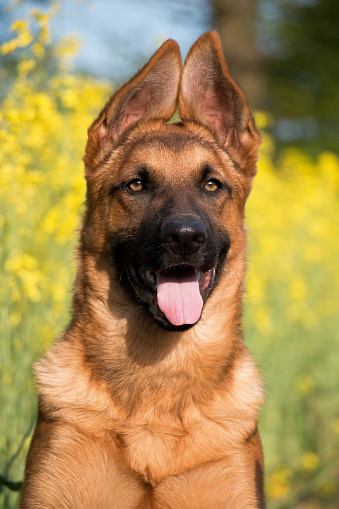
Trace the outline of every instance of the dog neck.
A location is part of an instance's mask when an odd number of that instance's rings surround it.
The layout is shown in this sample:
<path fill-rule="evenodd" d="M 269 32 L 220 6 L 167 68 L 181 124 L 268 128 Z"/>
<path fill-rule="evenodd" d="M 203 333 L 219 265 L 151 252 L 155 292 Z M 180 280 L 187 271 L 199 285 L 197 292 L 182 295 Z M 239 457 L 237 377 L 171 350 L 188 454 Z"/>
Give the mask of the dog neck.
<path fill-rule="evenodd" d="M 242 342 L 241 326 L 243 283 L 243 277 L 245 266 L 245 244 L 234 259 L 231 252 L 225 267 L 225 274 L 221 281 L 205 304 L 202 316 L 198 323 L 189 330 L 180 332 L 165 331 L 156 325 L 141 306 L 131 305 L 130 297 L 121 292 L 112 292 L 112 281 L 108 268 L 98 255 L 88 254 L 82 255 L 81 271 L 76 278 L 74 304 L 74 318 L 68 333 L 70 337 L 81 338 L 85 361 L 89 366 L 94 377 L 105 380 L 114 398 L 122 404 L 131 405 L 131 395 L 127 388 L 134 387 L 139 401 L 143 401 L 142 392 L 159 390 L 159 402 L 161 390 L 160 379 L 164 378 L 173 380 L 173 394 L 177 393 L 177 400 L 173 397 L 174 405 L 178 405 L 178 399 L 182 401 L 185 387 L 189 388 L 190 398 L 206 398 L 206 390 L 200 386 L 200 380 L 210 379 L 209 392 L 217 391 L 221 380 L 231 377 L 234 360 L 245 348 Z M 81 334 L 72 334 L 72 329 L 80 330 Z M 128 384 L 123 381 L 128 376 Z"/>

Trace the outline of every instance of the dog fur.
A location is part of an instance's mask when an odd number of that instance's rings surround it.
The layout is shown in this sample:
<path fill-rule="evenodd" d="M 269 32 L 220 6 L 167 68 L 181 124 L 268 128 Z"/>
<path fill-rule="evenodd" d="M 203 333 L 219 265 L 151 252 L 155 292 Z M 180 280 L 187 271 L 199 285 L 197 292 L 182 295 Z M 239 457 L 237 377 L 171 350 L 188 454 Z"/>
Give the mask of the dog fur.
<path fill-rule="evenodd" d="M 244 208 L 256 170 L 257 152 L 260 140 L 244 94 L 229 73 L 217 33 L 208 31 L 193 45 L 182 69 L 179 48 L 173 40 L 166 41 L 140 72 L 113 95 L 89 130 L 84 159 L 87 183 L 86 210 L 80 235 L 71 323 L 59 340 L 34 367 L 39 390 L 39 415 L 27 461 L 20 508 L 76 509 L 239 509 L 264 508 L 262 451 L 257 426 L 258 412 L 264 400 L 258 370 L 242 340 L 241 322 L 246 260 L 246 229 L 244 225 Z M 142 285 L 147 269 L 152 272 L 151 279 L 174 271 L 203 274 L 210 286 L 202 292 L 204 302 L 201 317 L 194 323 L 173 324 Z M 179 102 L 181 123 L 166 123 L 174 113 Z"/>

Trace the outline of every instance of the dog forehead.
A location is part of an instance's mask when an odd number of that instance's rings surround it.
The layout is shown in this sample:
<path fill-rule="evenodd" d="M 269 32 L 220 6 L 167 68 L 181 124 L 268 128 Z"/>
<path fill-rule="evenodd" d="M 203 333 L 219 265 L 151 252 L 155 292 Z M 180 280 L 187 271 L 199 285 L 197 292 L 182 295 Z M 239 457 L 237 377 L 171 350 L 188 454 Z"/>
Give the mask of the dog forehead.
<path fill-rule="evenodd" d="M 159 128 L 140 133 L 132 140 L 128 149 L 127 166 L 131 167 L 144 164 L 151 169 L 156 170 L 158 177 L 162 174 L 167 177 L 170 176 L 187 176 L 201 172 L 202 168 L 207 164 L 220 169 L 225 163 L 213 138 L 208 132 L 206 136 L 204 130 L 195 132 L 187 128 L 182 124 L 170 124 L 168 125 L 163 125 Z"/>

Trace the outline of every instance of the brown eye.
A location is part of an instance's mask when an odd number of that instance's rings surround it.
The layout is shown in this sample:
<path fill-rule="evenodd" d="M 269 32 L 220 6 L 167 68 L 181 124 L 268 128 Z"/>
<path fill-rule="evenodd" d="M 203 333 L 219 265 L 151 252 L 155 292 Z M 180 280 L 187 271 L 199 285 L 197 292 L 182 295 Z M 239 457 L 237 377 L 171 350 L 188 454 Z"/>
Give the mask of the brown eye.
<path fill-rule="evenodd" d="M 134 179 L 128 183 L 128 188 L 133 191 L 136 192 L 142 191 L 144 188 L 144 187 L 141 180 L 139 179 Z"/>
<path fill-rule="evenodd" d="M 209 179 L 204 186 L 204 189 L 210 192 L 214 192 L 221 188 L 221 183 L 217 180 L 213 179 Z"/>

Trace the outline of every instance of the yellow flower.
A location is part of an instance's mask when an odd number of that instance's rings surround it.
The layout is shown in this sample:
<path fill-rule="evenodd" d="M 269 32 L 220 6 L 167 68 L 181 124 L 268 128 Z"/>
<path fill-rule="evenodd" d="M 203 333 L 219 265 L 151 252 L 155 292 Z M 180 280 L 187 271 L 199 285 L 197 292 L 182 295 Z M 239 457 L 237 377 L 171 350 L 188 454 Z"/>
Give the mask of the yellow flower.
<path fill-rule="evenodd" d="M 51 34 L 49 26 L 42 26 L 40 30 L 39 38 L 43 44 L 48 45 L 50 44 L 52 40 L 51 38 Z"/>
<path fill-rule="evenodd" d="M 9 54 L 14 52 L 19 47 L 18 39 L 12 39 L 11 41 L 5 42 L 0 45 L 0 53 L 3 54 Z"/>
<path fill-rule="evenodd" d="M 62 281 L 56 281 L 53 288 L 53 298 L 56 303 L 63 303 L 65 300 L 68 288 L 67 290 L 65 283 Z"/>
<path fill-rule="evenodd" d="M 29 270 L 33 270 L 38 266 L 38 262 L 35 258 L 28 254 L 22 253 L 12 258 L 8 258 L 4 266 L 5 270 L 8 272 L 12 272 L 15 274 L 19 274 L 22 269 Z"/>
<path fill-rule="evenodd" d="M 4 43 L 0 45 L 0 52 L 3 54 L 13 53 L 16 49 L 25 47 L 29 45 L 33 40 L 33 36 L 29 28 L 29 22 L 26 20 L 18 20 L 13 22 L 10 28 L 11 31 L 17 32 L 17 37 L 11 40 Z"/>
<path fill-rule="evenodd" d="M 45 51 L 44 47 L 41 43 L 37 42 L 32 46 L 32 48 L 33 54 L 38 58 L 40 58 L 44 56 L 45 55 Z"/>
<path fill-rule="evenodd" d="M 27 60 L 23 60 L 19 62 L 18 67 L 18 73 L 20 77 L 26 77 L 29 72 L 35 67 L 36 63 L 33 59 L 29 59 Z"/>
<path fill-rule="evenodd" d="M 290 480 L 292 473 L 287 467 L 281 467 L 272 474 L 268 480 L 267 489 L 267 493 L 269 497 L 274 499 L 281 498 L 289 492 L 290 488 Z"/>
<path fill-rule="evenodd" d="M 61 70 L 65 71 L 69 70 L 72 66 L 74 57 L 78 54 L 81 44 L 78 36 L 70 34 L 62 39 L 59 43 L 55 49 L 56 55 L 60 63 Z"/>
<path fill-rule="evenodd" d="M 256 111 L 254 114 L 256 124 L 259 129 L 266 129 L 272 126 L 274 122 L 273 116 L 268 113 L 269 112 L 262 111 Z"/>
<path fill-rule="evenodd" d="M 252 301 L 257 304 L 261 302 L 264 298 L 265 294 L 265 282 L 261 276 L 258 272 L 251 271 L 247 279 L 247 292 L 248 298 Z"/>
<path fill-rule="evenodd" d="M 80 44 L 79 37 L 71 34 L 66 37 L 65 37 L 59 42 L 57 47 L 56 49 L 56 53 L 60 58 L 68 57 L 72 56 L 71 57 L 75 56 L 78 52 L 80 48 Z"/>
<path fill-rule="evenodd" d="M 335 154 L 328 152 L 324 152 L 319 155 L 318 162 L 320 171 L 332 180 L 339 184 L 339 158 Z"/>
<path fill-rule="evenodd" d="M 51 14 L 47 12 L 43 12 L 39 9 L 36 8 L 31 10 L 31 15 L 40 23 L 38 24 L 44 25 L 48 24 L 50 20 Z"/>
<path fill-rule="evenodd" d="M 318 455 L 312 452 L 309 452 L 302 454 L 301 459 L 302 468 L 307 471 L 314 471 L 319 465 L 320 460 Z"/>
<path fill-rule="evenodd" d="M 258 331 L 262 334 L 266 335 L 270 334 L 273 330 L 273 327 L 270 308 L 267 306 L 260 305 L 256 310 L 255 315 L 256 324 Z"/>
<path fill-rule="evenodd" d="M 21 19 L 22 20 L 17 20 L 12 23 L 10 27 L 10 31 L 16 31 L 20 33 L 23 32 L 27 31 L 29 27 L 29 24 L 27 20 Z"/>
<path fill-rule="evenodd" d="M 28 297 L 32 302 L 37 302 L 41 300 L 42 296 L 40 289 L 39 290 L 38 285 L 42 277 L 42 273 L 38 271 L 22 271 L 20 275 L 22 279 L 23 287 L 24 291 Z"/>
<path fill-rule="evenodd" d="M 291 298 L 296 300 L 300 300 L 304 299 L 307 294 L 307 288 L 305 284 L 301 279 L 296 277 L 296 278 L 292 279 L 292 280 L 289 285 L 289 291 Z"/>
<path fill-rule="evenodd" d="M 25 253 L 22 253 L 12 258 L 8 258 L 4 266 L 6 271 L 15 275 L 19 280 L 23 290 L 31 301 L 36 302 L 41 299 L 41 293 L 39 287 L 39 285 L 43 277 L 42 273 L 38 267 L 38 260 L 30 255 Z"/>

